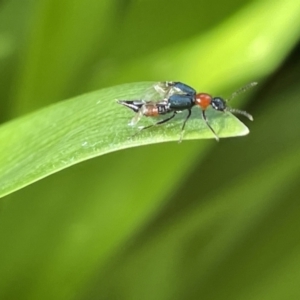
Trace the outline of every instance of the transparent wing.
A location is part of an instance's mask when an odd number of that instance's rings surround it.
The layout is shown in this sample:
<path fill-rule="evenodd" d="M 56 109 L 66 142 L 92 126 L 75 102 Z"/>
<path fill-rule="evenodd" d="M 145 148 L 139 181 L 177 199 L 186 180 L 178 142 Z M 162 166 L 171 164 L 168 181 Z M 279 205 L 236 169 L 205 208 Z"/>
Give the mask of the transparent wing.
<path fill-rule="evenodd" d="M 153 86 L 154 90 L 158 93 L 164 98 L 168 99 L 171 96 L 175 94 L 189 95 L 194 96 L 196 93 L 196 91 L 191 87 L 185 84 L 180 82 L 166 81 L 164 82 L 159 82 Z"/>

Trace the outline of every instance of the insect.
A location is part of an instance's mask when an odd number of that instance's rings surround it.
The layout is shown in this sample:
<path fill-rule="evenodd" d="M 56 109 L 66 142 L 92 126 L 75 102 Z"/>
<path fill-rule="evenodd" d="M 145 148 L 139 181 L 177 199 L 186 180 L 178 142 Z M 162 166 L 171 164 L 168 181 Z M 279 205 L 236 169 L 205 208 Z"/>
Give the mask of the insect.
<path fill-rule="evenodd" d="M 180 143 L 182 140 L 185 126 L 191 115 L 191 109 L 195 106 L 199 106 L 201 109 L 203 119 L 217 141 L 219 140 L 218 135 L 209 123 L 206 114 L 206 109 L 210 106 L 216 110 L 224 113 L 229 112 L 243 115 L 252 121 L 253 117 L 249 113 L 233 108 L 227 106 L 227 102 L 239 94 L 258 84 L 253 82 L 239 89 L 235 92 L 226 100 L 220 97 L 213 97 L 212 95 L 205 93 L 197 93 L 195 89 L 183 83 L 179 82 L 165 81 L 167 82 L 160 82 L 154 85 L 155 91 L 159 93 L 162 99 L 158 101 L 134 100 L 117 100 L 118 103 L 127 107 L 134 111 L 136 114 L 129 124 L 130 125 L 136 125 L 142 116 L 150 117 L 154 117 L 171 113 L 170 116 L 153 124 L 139 128 L 141 131 L 167 122 L 174 118 L 177 113 L 187 110 L 187 115 L 184 120 L 181 129 L 181 133 L 179 141 Z"/>

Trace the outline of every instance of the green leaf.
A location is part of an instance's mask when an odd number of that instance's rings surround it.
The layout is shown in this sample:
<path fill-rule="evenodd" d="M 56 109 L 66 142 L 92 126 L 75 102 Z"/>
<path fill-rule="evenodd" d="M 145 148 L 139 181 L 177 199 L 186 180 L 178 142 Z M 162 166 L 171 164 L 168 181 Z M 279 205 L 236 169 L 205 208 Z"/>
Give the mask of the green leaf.
<path fill-rule="evenodd" d="M 184 113 L 178 116 L 174 121 L 162 126 L 149 129 L 135 135 L 139 130 L 135 128 L 130 128 L 127 124 L 133 114 L 131 111 L 117 104 L 115 99 L 139 99 L 150 90 L 153 83 L 133 83 L 105 89 L 81 96 L 49 107 L 8 123 L 0 128 L 0 139 L 5 146 L 0 151 L 0 181 L 1 185 L 0 194 L 2 196 L 67 167 L 96 156 L 126 148 L 141 145 L 178 140 L 180 135 L 180 127 L 183 121 Z M 213 111 L 208 111 L 208 117 L 211 125 L 216 131 L 220 137 L 230 137 L 248 134 L 248 128 L 234 116 L 228 113 L 224 114 Z M 193 115 L 186 127 L 185 139 L 213 138 L 212 133 L 200 117 L 200 112 L 195 109 Z"/>
<path fill-rule="evenodd" d="M 250 111 L 255 118 L 250 135 L 242 139 L 199 141 L 163 143 L 119 151 L 81 163 L 50 176 L 2 199 L 0 203 L 0 299 L 171 299 L 299 299 L 299 215 L 299 160 L 297 154 L 299 147 L 299 61 L 296 54 L 288 61 L 287 55 L 298 41 L 300 1 L 228 1 L 225 7 L 218 2 L 176 0 L 171 6 L 169 1 L 96 1 L 73 1 L 41 0 L 24 2 L 24 9 L 17 16 L 15 11 L 3 15 L 11 18 L 13 25 L 25 33 L 12 38 L 18 45 L 11 62 L 1 71 L 2 94 L 1 115 L 4 119 L 45 106 L 49 103 L 108 86 L 137 81 L 180 80 L 200 90 L 214 93 L 223 91 L 225 96 L 247 82 L 259 80 L 258 94 L 252 100 Z M 110 108 L 105 104 L 106 113 L 97 104 L 89 117 L 99 112 L 93 133 L 83 129 L 90 127 L 84 124 L 70 136 L 68 145 L 71 149 L 78 134 L 98 135 L 103 123 L 115 121 L 119 126 L 112 136 L 111 142 L 123 135 L 126 142 L 138 129 L 127 126 L 134 112 L 115 104 L 112 96 Z M 178 140 L 185 112 L 164 127 L 150 129 L 134 138 L 137 143 L 155 139 L 174 130 L 174 139 Z M 199 122 L 196 130 L 206 129 L 196 108 L 191 121 L 186 126 L 186 139 L 193 130 L 193 122 Z M 286 72 L 275 70 L 286 60 Z M 152 123 L 152 118 L 142 118 L 141 125 Z M 28 2 L 37 8 L 33 12 L 25 6 Z M 129 97 L 135 96 L 132 89 L 123 92 Z M 12 0 L 3 4 L 14 3 L 20 9 L 20 1 Z M 23 19 L 32 22 L 31 29 L 24 25 Z M 209 116 L 211 122 L 226 115 Z M 2 149 L 10 142 L 7 136 L 3 141 Z M 117 3 L 111 15 L 109 4 Z M 12 161 L 10 169 L 17 168 L 25 172 Z M 12 151 L 7 147 L 7 154 L 13 161 Z M 27 147 L 16 142 L 15 148 Z M 233 106 L 241 107 L 239 99 Z"/>

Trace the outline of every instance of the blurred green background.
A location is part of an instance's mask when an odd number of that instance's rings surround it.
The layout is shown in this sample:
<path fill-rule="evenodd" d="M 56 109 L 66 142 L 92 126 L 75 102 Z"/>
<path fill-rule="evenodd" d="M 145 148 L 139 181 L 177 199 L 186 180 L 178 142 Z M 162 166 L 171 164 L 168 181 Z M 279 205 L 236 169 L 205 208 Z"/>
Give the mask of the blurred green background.
<path fill-rule="evenodd" d="M 218 144 L 213 140 L 185 141 L 179 145 L 173 142 L 123 150 L 93 159 L 59 172 L 5 197 L 0 200 L 0 299 L 265 299 L 300 299 L 300 261 L 300 84 L 300 2 L 295 0 L 279 1 L 255 1 L 151 0 L 2 0 L 0 4 L 0 88 L 1 101 L 0 120 L 4 122 L 59 101 L 94 90 L 127 82 L 179 80 L 205 92 L 227 95 L 248 82 L 258 81 L 260 85 L 245 96 L 233 100 L 233 107 L 243 107 L 254 116 L 254 123 L 246 122 L 252 132 L 243 138 L 222 139 Z"/>

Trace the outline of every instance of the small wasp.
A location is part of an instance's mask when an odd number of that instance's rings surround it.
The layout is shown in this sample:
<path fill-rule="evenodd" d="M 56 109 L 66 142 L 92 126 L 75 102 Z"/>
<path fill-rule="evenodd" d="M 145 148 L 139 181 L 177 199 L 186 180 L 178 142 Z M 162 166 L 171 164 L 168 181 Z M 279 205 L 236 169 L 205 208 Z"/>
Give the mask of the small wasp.
<path fill-rule="evenodd" d="M 135 100 L 117 100 L 118 103 L 127 107 L 134 111 L 136 114 L 129 124 L 130 125 L 136 125 L 142 116 L 151 117 L 158 117 L 156 116 L 172 113 L 169 117 L 148 126 L 141 127 L 139 131 L 144 130 L 157 125 L 160 125 L 169 121 L 177 114 L 185 110 L 189 111 L 182 125 L 179 142 L 181 142 L 186 124 L 191 115 L 191 110 L 196 104 L 201 108 L 203 120 L 211 131 L 218 142 L 219 137 L 209 123 L 206 114 L 206 109 L 210 106 L 214 109 L 221 112 L 229 112 L 243 115 L 252 121 L 254 119 L 251 115 L 244 111 L 228 107 L 227 102 L 239 94 L 258 84 L 253 82 L 241 88 L 235 92 L 226 100 L 220 97 L 214 97 L 206 93 L 197 93 L 195 89 L 181 82 L 168 82 L 160 82 L 154 85 L 154 90 L 161 95 L 162 100 L 157 101 Z"/>

